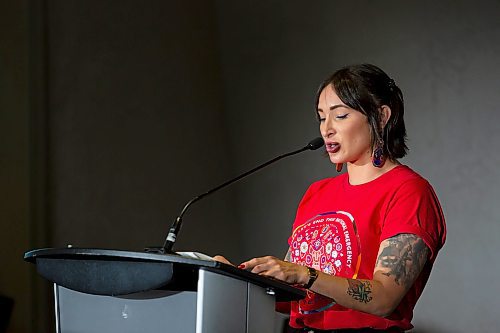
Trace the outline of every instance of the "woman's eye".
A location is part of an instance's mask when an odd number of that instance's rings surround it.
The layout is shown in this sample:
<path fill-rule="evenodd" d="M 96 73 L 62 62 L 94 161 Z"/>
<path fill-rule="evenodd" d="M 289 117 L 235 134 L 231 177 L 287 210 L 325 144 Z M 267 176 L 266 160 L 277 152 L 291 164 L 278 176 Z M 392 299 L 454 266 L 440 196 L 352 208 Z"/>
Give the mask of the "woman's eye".
<path fill-rule="evenodd" d="M 338 115 L 337 114 L 336 119 L 343 119 L 347 118 L 348 114 L 343 114 L 342 115 Z"/>
<path fill-rule="evenodd" d="M 319 122 L 324 122 L 325 120 L 325 118 L 318 118 Z"/>

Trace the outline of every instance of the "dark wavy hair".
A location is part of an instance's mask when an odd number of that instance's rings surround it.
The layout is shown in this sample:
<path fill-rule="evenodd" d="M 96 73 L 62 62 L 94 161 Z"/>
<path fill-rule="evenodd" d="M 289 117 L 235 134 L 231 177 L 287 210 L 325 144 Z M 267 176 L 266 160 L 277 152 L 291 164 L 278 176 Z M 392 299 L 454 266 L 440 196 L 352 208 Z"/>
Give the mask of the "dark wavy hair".
<path fill-rule="evenodd" d="M 334 73 L 321 84 L 316 95 L 315 111 L 317 108 L 320 94 L 327 86 L 331 86 L 341 101 L 351 108 L 363 113 L 368 119 L 371 131 L 372 150 L 381 138 L 384 143 L 384 155 L 391 160 L 404 157 L 408 153 L 408 148 L 406 144 L 406 130 L 404 122 L 404 108 L 403 95 L 400 89 L 390 77 L 382 70 L 375 65 L 367 64 L 358 64 L 344 67 Z M 380 125 L 381 121 L 381 116 L 380 109 L 383 105 L 387 105 L 391 110 L 391 115 L 386 125 L 382 130 Z"/>

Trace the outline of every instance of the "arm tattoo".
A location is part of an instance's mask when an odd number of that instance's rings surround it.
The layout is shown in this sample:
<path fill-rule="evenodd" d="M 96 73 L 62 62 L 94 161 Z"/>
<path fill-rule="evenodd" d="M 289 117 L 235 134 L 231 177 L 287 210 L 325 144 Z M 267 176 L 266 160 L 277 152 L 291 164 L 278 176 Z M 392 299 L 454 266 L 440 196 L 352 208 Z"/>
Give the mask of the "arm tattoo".
<path fill-rule="evenodd" d="M 371 289 L 371 285 L 368 281 L 364 281 L 352 279 L 347 279 L 349 286 L 347 290 L 347 294 L 351 296 L 352 296 L 352 298 L 360 302 L 367 303 L 371 301 L 372 300 L 372 296 L 370 295 L 372 291 Z"/>
<path fill-rule="evenodd" d="M 381 245 L 386 247 L 381 250 L 377 260 L 377 266 L 388 269 L 389 270 L 381 274 L 388 276 L 393 276 L 397 285 L 405 285 L 406 288 L 410 288 L 422 270 L 429 254 L 429 249 L 421 238 L 413 234 L 400 234 L 384 241 Z"/>

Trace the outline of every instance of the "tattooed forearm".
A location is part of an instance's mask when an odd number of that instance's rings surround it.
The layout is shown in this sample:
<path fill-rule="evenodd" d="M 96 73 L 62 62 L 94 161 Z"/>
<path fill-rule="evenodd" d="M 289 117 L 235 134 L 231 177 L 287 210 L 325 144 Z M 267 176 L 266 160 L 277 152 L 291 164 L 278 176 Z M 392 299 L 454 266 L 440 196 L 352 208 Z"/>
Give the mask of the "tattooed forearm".
<path fill-rule="evenodd" d="M 372 299 L 372 295 L 371 297 L 372 290 L 370 282 L 366 281 L 356 280 L 352 279 L 348 279 L 348 285 L 347 294 L 351 296 L 352 296 L 352 298 L 360 302 L 367 303 L 371 301 Z"/>
<path fill-rule="evenodd" d="M 377 266 L 384 270 L 383 274 L 387 276 L 393 276 L 397 284 L 404 285 L 407 289 L 411 286 L 421 271 L 429 254 L 429 249 L 420 237 L 412 234 L 400 234 L 386 240 L 382 243 L 377 262 Z"/>

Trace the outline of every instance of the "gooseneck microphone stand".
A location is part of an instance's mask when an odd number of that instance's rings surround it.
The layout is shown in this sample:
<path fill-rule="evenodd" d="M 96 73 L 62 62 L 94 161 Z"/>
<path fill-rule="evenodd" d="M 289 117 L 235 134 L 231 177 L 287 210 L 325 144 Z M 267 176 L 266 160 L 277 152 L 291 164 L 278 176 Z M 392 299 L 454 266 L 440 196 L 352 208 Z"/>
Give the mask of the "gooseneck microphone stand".
<path fill-rule="evenodd" d="M 323 146 L 324 142 L 322 138 L 320 137 L 311 140 L 306 146 L 297 150 L 280 155 L 248 171 L 232 179 L 227 181 L 212 189 L 211 189 L 204 193 L 194 197 L 189 201 L 185 205 L 173 223 L 162 247 L 160 248 L 152 248 L 146 249 L 146 251 L 157 252 L 163 254 L 175 254 L 172 250 L 181 227 L 182 223 L 182 218 L 186 211 L 192 204 L 213 193 L 245 177 L 273 163 L 286 157 L 300 153 L 307 150 L 315 150 Z"/>

